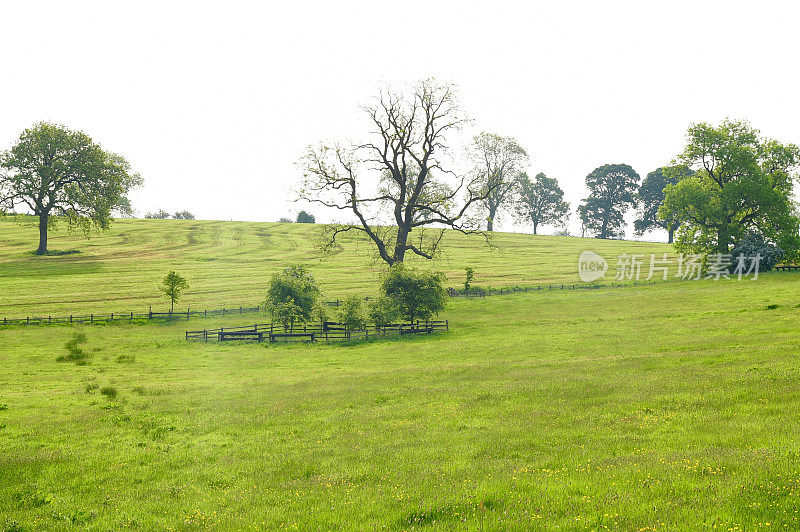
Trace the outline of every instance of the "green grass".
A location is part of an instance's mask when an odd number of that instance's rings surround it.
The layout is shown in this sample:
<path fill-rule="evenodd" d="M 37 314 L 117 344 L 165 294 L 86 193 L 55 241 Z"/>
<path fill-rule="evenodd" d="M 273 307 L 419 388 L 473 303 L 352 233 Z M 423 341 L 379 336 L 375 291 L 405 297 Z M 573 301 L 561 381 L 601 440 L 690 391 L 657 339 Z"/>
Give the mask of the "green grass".
<path fill-rule="evenodd" d="M 531 293 L 452 302 L 443 317 L 451 320 L 451 333 L 349 345 L 222 345 L 184 342 L 185 323 L 80 327 L 13 327 L 0 332 L 0 528 L 179 529 L 465 529 L 643 530 L 800 528 L 800 367 L 800 293 L 797 273 L 772 273 L 753 281 L 679 282 L 591 291 Z M 319 277 L 364 290 L 370 271 L 350 271 L 357 258 L 339 263 L 318 262 Z M 77 330 L 85 332 L 88 366 L 56 361 Z M 108 271 L 119 269 L 112 251 L 93 241 L 80 255 L 101 257 Z M 190 327 L 247 324 L 252 317 L 192 321 Z M 512 260 L 503 258 L 508 275 L 534 276 Z M 478 272 L 489 269 L 478 259 L 495 260 L 490 252 L 476 251 L 471 258 Z M 13 277 L 17 287 L 41 276 L 33 270 Z M 549 240 L 505 235 L 532 248 Z M 27 297 L 47 299 L 45 295 L 12 292 L 10 306 Z M 248 268 L 238 261 L 230 266 L 244 280 Z M 138 301 L 125 288 L 115 291 L 125 301 Z M 562 257 L 586 242 L 565 243 Z M 160 258 L 142 261 L 157 272 Z M 265 226 L 304 233 L 308 228 Z"/>
<path fill-rule="evenodd" d="M 170 268 L 180 272 L 191 284 L 181 304 L 200 309 L 255 305 L 263 300 L 269 275 L 291 263 L 304 263 L 315 273 L 327 298 L 336 299 L 355 292 L 374 295 L 374 282 L 382 268 L 368 243 L 351 238 L 329 255 L 320 254 L 320 225 L 166 220 L 115 220 L 111 230 L 86 238 L 81 234 L 69 234 L 66 227 L 51 233 L 50 248 L 79 250 L 77 254 L 41 257 L 30 254 L 37 244 L 38 228 L 0 219 L 0 286 L 13 297 L 0 298 L 0 317 L 12 318 L 76 313 L 145 311 L 149 305 L 168 308 L 158 285 Z M 499 233 L 493 238 L 494 250 L 485 245 L 480 237 L 449 233 L 444 241 L 445 254 L 430 266 L 445 272 L 452 287 L 463 283 L 465 266 L 474 266 L 476 273 L 475 284 L 494 287 L 579 282 L 575 272 L 579 253 L 590 248 L 609 258 L 612 276 L 617 255 L 621 252 L 651 254 L 671 251 L 671 247 L 659 244 Z"/>

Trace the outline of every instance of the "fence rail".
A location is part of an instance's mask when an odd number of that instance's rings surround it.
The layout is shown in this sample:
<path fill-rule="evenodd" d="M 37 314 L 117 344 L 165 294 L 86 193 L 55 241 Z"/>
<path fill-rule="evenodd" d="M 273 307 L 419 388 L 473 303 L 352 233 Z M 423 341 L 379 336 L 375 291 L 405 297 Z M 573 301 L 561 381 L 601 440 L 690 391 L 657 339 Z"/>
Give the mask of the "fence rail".
<path fill-rule="evenodd" d="M 449 320 L 435 320 L 393 324 L 382 327 L 372 326 L 361 330 L 349 331 L 339 322 L 328 322 L 298 325 L 287 329 L 280 324 L 270 323 L 259 323 L 247 326 L 219 328 L 185 332 L 185 339 L 204 342 L 213 341 L 221 342 L 238 340 L 253 341 L 285 342 L 300 341 L 317 342 L 322 341 L 326 342 L 356 340 L 383 337 L 390 335 L 423 334 L 429 334 L 442 331 L 449 331 Z"/>
<path fill-rule="evenodd" d="M 257 313 L 261 311 L 263 307 L 241 307 L 235 308 L 225 308 L 199 311 L 188 309 L 184 311 L 173 311 L 161 312 L 153 311 L 151 306 L 147 313 L 128 312 L 101 314 L 59 316 L 34 316 L 23 318 L 4 318 L 0 320 L 0 325 L 37 325 L 60 324 L 95 324 L 132 322 L 137 321 L 186 319 L 233 315 L 236 314 Z"/>

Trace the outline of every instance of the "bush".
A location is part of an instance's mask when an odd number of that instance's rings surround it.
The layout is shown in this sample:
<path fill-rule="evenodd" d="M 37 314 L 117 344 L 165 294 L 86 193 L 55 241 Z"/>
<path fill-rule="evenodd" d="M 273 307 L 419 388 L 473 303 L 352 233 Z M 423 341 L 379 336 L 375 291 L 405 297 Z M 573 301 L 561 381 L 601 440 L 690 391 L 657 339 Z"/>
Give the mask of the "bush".
<path fill-rule="evenodd" d="M 315 280 L 302 266 L 290 266 L 280 273 L 273 276 L 270 281 L 265 306 L 269 311 L 274 319 L 279 319 L 286 327 L 291 327 L 297 322 L 306 322 L 312 320 L 319 295 L 319 290 Z"/>
<path fill-rule="evenodd" d="M 474 277 L 474 269 L 471 267 L 465 267 L 465 276 L 464 289 L 467 293 L 470 291 L 471 283 Z"/>
<path fill-rule="evenodd" d="M 339 320 L 345 327 L 347 331 L 351 331 L 362 330 L 366 328 L 367 324 L 366 314 L 364 309 L 363 300 L 357 296 L 351 296 L 344 300 L 342 304 L 339 308 Z"/>
<path fill-rule="evenodd" d="M 145 218 L 148 219 L 166 219 L 170 217 L 169 213 L 162 209 L 159 210 L 155 212 L 149 212 L 145 214 Z"/>
<path fill-rule="evenodd" d="M 759 272 L 771 271 L 777 263 L 783 258 L 784 252 L 777 246 L 767 242 L 763 235 L 759 233 L 750 231 L 734 246 L 732 253 L 732 269 L 736 268 L 740 255 L 744 255 L 744 267 L 746 272 L 750 268 L 753 258 L 760 254 Z"/>
<path fill-rule="evenodd" d="M 84 351 L 81 346 L 87 342 L 87 337 L 85 333 L 81 332 L 75 332 L 70 340 L 66 342 L 64 347 L 68 354 L 59 356 L 56 360 L 59 362 L 74 362 L 78 365 L 87 365 L 89 361 L 89 354 Z"/>
<path fill-rule="evenodd" d="M 443 287 L 444 276 L 440 273 L 422 272 L 406 268 L 401 264 L 392 265 L 384 276 L 381 287 L 383 296 L 387 298 L 396 313 L 396 315 L 411 322 L 418 320 L 426 321 L 444 309 L 448 295 Z"/>
<path fill-rule="evenodd" d="M 368 308 L 368 313 L 370 321 L 377 327 L 385 327 L 393 323 L 397 318 L 396 310 L 391 301 L 385 297 L 381 297 L 370 302 Z"/>
<path fill-rule="evenodd" d="M 173 217 L 174 219 L 183 220 L 194 220 L 195 218 L 194 214 L 187 210 L 182 210 L 184 211 L 179 211 L 175 213 L 174 213 Z"/>

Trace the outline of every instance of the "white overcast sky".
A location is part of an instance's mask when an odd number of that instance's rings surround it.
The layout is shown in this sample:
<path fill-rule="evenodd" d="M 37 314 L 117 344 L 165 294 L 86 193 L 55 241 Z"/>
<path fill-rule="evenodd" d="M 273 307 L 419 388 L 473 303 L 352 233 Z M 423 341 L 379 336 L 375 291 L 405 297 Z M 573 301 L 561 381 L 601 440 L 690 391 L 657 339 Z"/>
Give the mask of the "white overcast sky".
<path fill-rule="evenodd" d="M 273 221 L 298 211 L 289 192 L 301 174 L 295 163 L 307 145 L 324 139 L 353 138 L 360 129 L 359 108 L 381 87 L 431 77 L 459 85 L 462 103 L 477 129 L 516 137 L 532 156 L 531 170 L 559 179 L 572 206 L 585 196 L 584 177 L 603 163 L 629 163 L 642 175 L 666 163 L 680 150 L 687 126 L 694 121 L 717 121 L 725 117 L 749 119 L 764 135 L 800 144 L 799 4 L 792 2 L 679 1 L 663 2 L 482 2 L 478 7 L 466 2 L 263 2 L 23 1 L 3 0 L 0 9 L 0 146 L 7 149 L 24 128 L 44 119 L 85 131 L 108 150 L 125 155 L 146 182 L 131 196 L 137 211 L 189 209 L 200 218 Z M 314 209 L 323 222 L 335 215 Z M 508 219 L 500 221 L 500 229 L 515 229 Z"/>

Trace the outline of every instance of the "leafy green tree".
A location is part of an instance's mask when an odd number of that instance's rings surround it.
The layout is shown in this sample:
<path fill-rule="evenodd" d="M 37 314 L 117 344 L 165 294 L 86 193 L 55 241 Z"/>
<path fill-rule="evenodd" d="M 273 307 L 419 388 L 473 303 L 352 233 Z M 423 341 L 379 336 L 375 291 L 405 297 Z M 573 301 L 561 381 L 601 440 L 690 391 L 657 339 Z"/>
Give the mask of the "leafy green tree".
<path fill-rule="evenodd" d="M 408 252 L 430 260 L 438 253 L 446 227 L 466 234 L 479 233 L 477 220 L 470 216 L 473 207 L 479 205 L 493 191 L 481 182 L 480 176 L 459 177 L 447 163 L 453 157 L 448 138 L 465 123 L 453 86 L 427 80 L 416 84 L 410 92 L 386 90 L 370 105 L 364 108 L 372 131 L 361 141 L 341 145 L 312 147 L 303 159 L 304 177 L 299 193 L 300 199 L 338 210 L 353 217 L 352 223 L 330 224 L 325 229 L 325 249 L 332 249 L 340 235 L 353 232 L 363 234 L 375 248 L 380 259 L 390 265 L 403 262 Z"/>
<path fill-rule="evenodd" d="M 195 218 L 194 214 L 187 210 L 182 210 L 184 211 L 179 211 L 175 213 L 174 213 L 173 217 L 174 219 L 183 220 L 194 220 Z"/>
<path fill-rule="evenodd" d="M 161 290 L 171 302 L 171 312 L 174 311 L 174 305 L 180 298 L 183 291 L 189 287 L 188 282 L 180 275 L 174 271 L 170 271 L 162 281 Z"/>
<path fill-rule="evenodd" d="M 303 210 L 297 214 L 296 221 L 297 223 L 301 223 L 314 224 L 316 220 L 315 221 L 315 216 Z"/>
<path fill-rule="evenodd" d="M 777 246 L 768 242 L 762 234 L 752 231 L 748 231 L 736 244 L 731 251 L 732 259 L 732 268 L 735 268 L 741 259 L 745 268 L 749 268 L 752 266 L 756 256 L 759 256 L 758 265 L 758 271 L 763 272 L 772 270 L 779 261 L 783 258 L 784 254 L 782 250 Z"/>
<path fill-rule="evenodd" d="M 524 223 L 529 223 L 533 225 L 533 233 L 537 234 L 539 225 L 556 224 L 564 221 L 569 212 L 569 204 L 563 200 L 564 194 L 556 179 L 550 178 L 543 173 L 538 173 L 532 180 L 524 172 L 519 179 L 518 191 L 516 199 L 516 209 L 518 220 Z"/>
<path fill-rule="evenodd" d="M 597 237 L 602 239 L 619 237 L 624 235 L 624 215 L 628 209 L 636 205 L 636 194 L 640 177 L 628 164 L 606 164 L 595 169 L 586 178 L 586 184 L 590 192 L 589 198 L 584 199 L 581 214 L 587 221 L 586 229 Z"/>
<path fill-rule="evenodd" d="M 284 313 L 283 315 L 292 317 L 291 323 L 313 321 L 315 309 L 319 294 L 319 289 L 315 280 L 302 265 L 291 266 L 272 276 L 269 284 L 265 306 L 275 318 L 278 310 Z"/>
<path fill-rule="evenodd" d="M 87 135 L 60 125 L 42 122 L 24 131 L 12 149 L 0 154 L 0 209 L 14 210 L 17 205 L 25 206 L 38 217 L 39 233 L 39 244 L 36 254 L 47 254 L 48 230 L 54 225 L 56 217 L 65 217 L 71 225 L 81 227 L 88 236 L 90 228 L 108 229 L 115 211 L 130 211 L 130 203 L 127 197 L 129 190 L 141 184 L 141 178 L 132 172 L 127 161 L 121 156 L 106 152 Z"/>
<path fill-rule="evenodd" d="M 473 159 L 475 163 L 475 172 L 487 196 L 482 201 L 483 206 L 486 211 L 487 231 L 492 231 L 495 219 L 499 211 L 512 195 L 514 190 L 518 185 L 518 179 L 520 174 L 529 161 L 527 152 L 512 138 L 484 132 L 474 138 L 471 148 Z"/>
<path fill-rule="evenodd" d="M 697 123 L 689 127 L 686 146 L 676 162 L 696 170 L 696 174 L 667 187 L 663 206 L 658 211 L 662 220 L 679 219 L 683 221 L 675 243 L 679 250 L 704 253 L 713 252 L 729 255 L 731 248 L 749 231 L 759 232 L 768 242 L 778 245 L 790 260 L 794 260 L 800 247 L 798 232 L 800 221 L 795 215 L 791 196 L 797 168 L 800 164 L 800 149 L 792 144 L 785 144 L 763 137 L 747 121 L 725 120 L 717 126 L 706 123 Z"/>
<path fill-rule="evenodd" d="M 660 219 L 658 214 L 665 197 L 665 190 L 668 185 L 674 185 L 683 178 L 695 174 L 692 170 L 685 166 L 675 166 L 671 167 L 661 167 L 647 174 L 639 187 L 637 194 L 638 204 L 637 217 L 634 221 L 634 233 L 640 236 L 651 230 L 664 229 L 668 234 L 668 243 L 673 243 L 675 232 L 680 225 L 681 220 L 673 216 L 667 219 Z"/>
<path fill-rule="evenodd" d="M 367 322 L 367 317 L 363 301 L 359 296 L 350 296 L 344 300 L 339 308 L 339 322 L 343 324 L 347 331 L 354 331 L 366 328 Z"/>
<path fill-rule="evenodd" d="M 282 324 L 285 330 L 293 331 L 294 323 L 307 321 L 304 316 L 302 308 L 295 303 L 294 299 L 290 298 L 273 304 L 270 309 L 273 320 L 277 321 Z"/>
<path fill-rule="evenodd" d="M 383 296 L 390 302 L 398 316 L 412 322 L 416 320 L 427 320 L 444 309 L 447 299 L 447 295 L 443 286 L 444 276 L 439 273 L 423 272 L 406 268 L 401 263 L 389 268 L 382 281 L 381 288 Z"/>
<path fill-rule="evenodd" d="M 162 209 L 154 212 L 149 212 L 145 214 L 145 219 L 168 219 L 171 215 L 166 211 Z"/>

